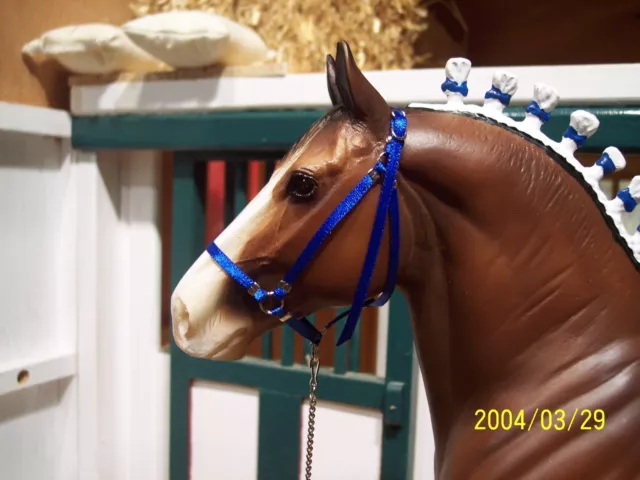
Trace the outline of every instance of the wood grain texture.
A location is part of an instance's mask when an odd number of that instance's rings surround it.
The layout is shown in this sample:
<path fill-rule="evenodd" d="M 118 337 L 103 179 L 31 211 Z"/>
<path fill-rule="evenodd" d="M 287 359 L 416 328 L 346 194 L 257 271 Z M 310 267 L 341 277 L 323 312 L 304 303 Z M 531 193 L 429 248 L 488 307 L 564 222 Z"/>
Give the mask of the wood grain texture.
<path fill-rule="evenodd" d="M 501 0 L 458 0 L 457 3 L 468 26 L 468 56 L 475 66 L 588 64 L 593 63 L 632 63 L 640 61 L 640 50 L 636 47 L 640 41 L 640 2 L 636 0 L 618 0 L 604 4 L 598 0 L 564 0 L 552 2 L 519 0 L 508 2 Z"/>
<path fill-rule="evenodd" d="M 3 0 L 0 4 L 0 61 L 0 100 L 31 105 L 68 109 L 69 101 L 68 74 L 53 61 L 34 63 L 22 57 L 21 50 L 24 45 L 48 30 L 78 23 L 97 22 L 105 22 L 119 25 L 133 18 L 128 6 L 128 0 L 52 0 L 48 1 L 30 0 Z"/>

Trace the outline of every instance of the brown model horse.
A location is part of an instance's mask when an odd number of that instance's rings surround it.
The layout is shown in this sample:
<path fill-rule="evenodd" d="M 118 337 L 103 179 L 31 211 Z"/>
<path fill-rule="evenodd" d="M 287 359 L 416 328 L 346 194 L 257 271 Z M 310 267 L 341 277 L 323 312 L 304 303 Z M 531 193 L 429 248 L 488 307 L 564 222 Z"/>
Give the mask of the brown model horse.
<path fill-rule="evenodd" d="M 598 164 L 588 168 L 579 166 L 572 153 L 597 127 L 597 120 L 585 112 L 577 112 L 565 138 L 556 144 L 538 130 L 558 100 L 552 88 L 538 85 L 525 122 L 514 122 L 502 114 L 505 96 L 515 91 L 515 80 L 503 71 L 494 77 L 494 92 L 482 107 L 463 104 L 468 65 L 463 58 L 448 63 L 447 105 L 407 107 L 407 134 L 397 177 L 400 211 L 401 239 L 398 285 L 411 305 L 414 337 L 432 418 L 437 479 L 640 479 L 640 316 L 635 309 L 640 298 L 640 234 L 624 230 L 623 217 L 635 206 L 640 178 L 611 201 L 597 187 L 602 175 L 625 166 L 619 150 L 610 147 Z M 287 154 L 264 189 L 215 242 L 229 257 L 263 285 L 274 286 L 301 252 L 320 225 L 377 160 L 389 132 L 390 107 L 358 69 L 346 44 L 339 44 L 336 60 L 327 58 L 328 89 L 334 108 L 316 123 Z M 242 358 L 250 341 L 281 322 L 262 313 L 254 301 L 204 252 L 182 279 L 171 298 L 175 343 L 189 355 L 214 359 Z M 298 316 L 351 302 L 366 251 L 378 195 L 374 189 L 340 225 L 287 297 L 286 307 Z M 386 232 L 368 293 L 376 295 L 384 287 L 389 251 Z M 512 428 L 488 428 L 490 416 L 478 410 L 512 416 Z"/>

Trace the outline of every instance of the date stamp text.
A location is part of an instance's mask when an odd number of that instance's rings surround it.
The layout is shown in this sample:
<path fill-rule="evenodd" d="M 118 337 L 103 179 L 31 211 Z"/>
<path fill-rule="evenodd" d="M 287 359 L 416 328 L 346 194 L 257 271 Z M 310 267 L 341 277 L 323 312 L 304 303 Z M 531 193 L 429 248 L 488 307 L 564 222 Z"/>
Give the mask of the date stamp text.
<path fill-rule="evenodd" d="M 535 411 L 527 413 L 523 410 L 513 411 L 509 409 L 498 410 L 494 409 L 487 410 L 481 409 L 476 410 L 475 415 L 477 421 L 473 430 L 510 430 L 514 429 L 530 431 L 534 427 L 538 425 L 543 430 L 569 431 L 578 429 L 584 431 L 595 430 L 599 431 L 604 428 L 606 420 L 605 412 L 601 409 L 581 409 L 577 408 L 572 411 L 567 411 L 563 409 L 544 409 L 536 408 Z"/>

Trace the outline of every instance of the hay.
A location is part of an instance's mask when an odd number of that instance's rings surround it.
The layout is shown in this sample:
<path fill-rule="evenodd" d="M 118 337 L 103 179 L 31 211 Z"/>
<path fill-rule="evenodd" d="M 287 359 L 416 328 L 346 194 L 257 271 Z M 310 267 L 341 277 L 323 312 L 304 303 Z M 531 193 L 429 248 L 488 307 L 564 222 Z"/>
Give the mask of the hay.
<path fill-rule="evenodd" d="M 201 10 L 210 11 L 234 20 L 255 30 L 276 53 L 275 62 L 287 63 L 287 71 L 292 73 L 315 72 L 324 71 L 326 53 L 335 53 L 336 43 L 341 40 L 347 40 L 360 68 L 366 70 L 410 69 L 417 64 L 427 62 L 430 54 L 415 55 L 414 44 L 419 35 L 426 30 L 428 12 L 423 0 L 178 0 L 138 0 L 130 6 L 136 17 L 173 10 Z"/>

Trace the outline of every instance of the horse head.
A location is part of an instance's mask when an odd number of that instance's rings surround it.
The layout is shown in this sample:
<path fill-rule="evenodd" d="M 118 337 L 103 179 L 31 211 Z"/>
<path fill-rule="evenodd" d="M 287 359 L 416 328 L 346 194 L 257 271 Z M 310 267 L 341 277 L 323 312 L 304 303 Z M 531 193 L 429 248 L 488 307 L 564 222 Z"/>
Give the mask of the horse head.
<path fill-rule="evenodd" d="M 347 44 L 342 43 L 335 58 L 328 56 L 326 61 L 328 86 L 333 108 L 313 125 L 278 164 L 268 183 L 260 192 L 220 235 L 214 242 L 226 256 L 260 285 L 275 287 L 331 212 L 367 172 L 382 150 L 387 133 L 390 108 L 357 67 Z M 190 355 L 219 359 L 235 359 L 243 356 L 249 343 L 257 336 L 281 323 L 278 319 L 268 315 L 213 261 L 209 252 L 205 251 L 181 279 L 172 296 L 173 334 L 178 346 Z M 342 306 L 350 303 L 361 267 L 376 206 L 376 198 L 366 196 L 350 214 L 349 220 L 340 224 L 296 282 L 286 299 L 286 307 L 293 317 L 300 317 L 330 306 Z M 382 290 L 385 272 L 382 263 L 374 272 L 370 287 L 372 295 Z M 379 254 L 381 259 L 389 254 L 385 242 Z"/>

